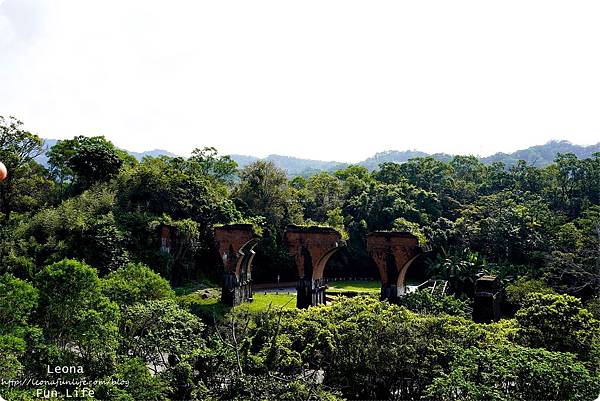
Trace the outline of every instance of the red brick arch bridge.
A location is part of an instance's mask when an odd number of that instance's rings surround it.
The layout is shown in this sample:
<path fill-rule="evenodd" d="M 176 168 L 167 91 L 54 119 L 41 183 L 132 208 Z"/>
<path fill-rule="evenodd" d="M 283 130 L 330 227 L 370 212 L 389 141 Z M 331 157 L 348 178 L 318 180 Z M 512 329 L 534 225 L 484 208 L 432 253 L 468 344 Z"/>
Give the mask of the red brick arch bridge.
<path fill-rule="evenodd" d="M 326 285 L 323 279 L 324 270 L 331 257 L 345 245 L 339 232 L 332 228 L 313 226 L 309 227 L 289 225 L 285 233 L 285 240 L 290 254 L 294 259 L 298 273 L 297 292 L 297 307 L 302 308 L 325 303 L 325 293 Z M 252 300 L 251 272 L 254 253 L 253 249 L 260 239 L 249 224 L 237 224 L 215 228 L 215 238 L 225 269 L 222 297 L 222 302 L 231 306 Z M 381 298 L 393 301 L 406 292 L 405 278 L 408 270 L 423 252 L 418 243 L 418 239 L 414 235 L 404 232 L 387 232 L 380 231 L 367 234 L 367 250 L 379 270 L 382 285 Z"/>

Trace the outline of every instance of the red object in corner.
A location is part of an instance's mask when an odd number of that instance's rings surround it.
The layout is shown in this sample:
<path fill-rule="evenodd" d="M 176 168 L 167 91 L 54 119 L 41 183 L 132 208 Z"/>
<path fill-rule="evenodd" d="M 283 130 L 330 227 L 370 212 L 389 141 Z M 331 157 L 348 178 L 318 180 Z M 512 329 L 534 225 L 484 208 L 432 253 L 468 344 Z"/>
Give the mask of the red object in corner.
<path fill-rule="evenodd" d="M 8 172 L 6 167 L 1 161 L 0 163 L 0 181 L 1 181 L 5 180 L 8 176 Z"/>

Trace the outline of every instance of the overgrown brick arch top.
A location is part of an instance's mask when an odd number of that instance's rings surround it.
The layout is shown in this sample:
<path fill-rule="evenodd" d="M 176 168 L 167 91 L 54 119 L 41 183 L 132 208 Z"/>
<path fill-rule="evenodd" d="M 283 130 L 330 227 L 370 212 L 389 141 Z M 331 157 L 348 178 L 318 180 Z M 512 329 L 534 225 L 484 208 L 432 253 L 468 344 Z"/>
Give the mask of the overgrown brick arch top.
<path fill-rule="evenodd" d="M 422 253 L 417 237 L 412 234 L 407 232 L 385 231 L 377 231 L 368 234 L 367 241 L 367 249 L 369 254 L 377 266 L 380 274 L 382 286 L 382 295 L 387 287 L 395 286 L 401 294 L 405 289 L 405 281 L 406 273 L 413 263 Z"/>
<path fill-rule="evenodd" d="M 251 224 L 235 224 L 216 227 L 214 231 L 215 238 L 220 256 L 223 261 L 225 272 L 234 274 L 239 278 L 241 274 L 250 274 L 254 255 L 253 247 L 260 241 L 260 237 L 255 233 Z"/>
<path fill-rule="evenodd" d="M 343 245 L 340 232 L 332 228 L 312 226 L 307 227 L 294 225 L 290 225 L 286 228 L 285 237 L 290 255 L 294 258 L 298 272 L 298 277 L 302 279 L 320 280 L 323 276 L 324 270 L 327 263 L 333 254 L 337 252 Z"/>
<path fill-rule="evenodd" d="M 261 238 L 255 233 L 252 225 L 248 224 L 235 224 L 215 227 L 214 234 L 217 247 L 224 266 L 223 283 L 221 295 L 221 302 L 229 306 L 234 306 L 243 302 L 252 301 L 252 295 L 253 297 L 251 272 L 252 268 L 252 262 L 255 254 L 253 249 Z"/>

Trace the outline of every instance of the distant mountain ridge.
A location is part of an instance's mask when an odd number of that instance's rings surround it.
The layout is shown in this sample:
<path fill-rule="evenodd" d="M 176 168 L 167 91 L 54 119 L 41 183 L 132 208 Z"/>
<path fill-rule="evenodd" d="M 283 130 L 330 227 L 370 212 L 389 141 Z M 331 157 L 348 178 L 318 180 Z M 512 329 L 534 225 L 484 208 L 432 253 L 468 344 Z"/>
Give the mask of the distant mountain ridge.
<path fill-rule="evenodd" d="M 539 167 L 547 166 L 553 162 L 557 154 L 562 153 L 573 153 L 580 159 L 591 158 L 595 152 L 600 152 L 600 142 L 594 145 L 585 146 L 573 144 L 568 141 L 563 140 L 561 141 L 550 141 L 543 145 L 536 145 L 526 149 L 518 150 L 509 154 L 500 152 L 487 157 L 479 158 L 483 163 L 488 164 L 496 162 L 502 162 L 508 165 L 512 165 L 516 163 L 520 160 L 524 160 L 529 164 Z"/>
<path fill-rule="evenodd" d="M 542 145 L 538 145 L 508 153 L 499 152 L 485 157 L 477 157 L 483 164 L 491 164 L 495 162 L 502 162 L 507 166 L 511 166 L 522 160 L 537 167 L 543 167 L 552 164 L 558 153 L 573 153 L 580 159 L 591 158 L 595 152 L 600 152 L 600 142 L 590 146 L 577 145 L 565 140 L 558 141 L 554 140 Z M 307 176 L 320 171 L 334 171 L 349 165 L 351 163 L 318 161 L 278 155 L 270 155 L 262 160 L 272 161 L 276 166 L 285 170 L 290 177 L 300 175 Z M 395 150 L 382 151 L 356 164 L 363 166 L 374 171 L 381 163 L 388 162 L 403 163 L 413 158 L 429 156 L 441 161 L 449 161 L 455 156 L 447 153 L 436 153 L 432 154 L 416 150 L 399 151 Z M 232 159 L 236 161 L 242 167 L 261 158 L 249 156 L 231 155 Z"/>
<path fill-rule="evenodd" d="M 402 151 L 388 150 L 390 151 L 378 152 L 373 156 L 359 163 L 358 164 L 368 168 L 370 170 L 375 170 L 381 163 L 388 162 L 403 163 L 413 158 L 431 156 L 440 161 L 447 161 L 451 160 L 453 156 L 449 154 L 443 153 L 429 154 L 425 152 L 414 150 Z"/>
<path fill-rule="evenodd" d="M 140 161 L 145 157 L 155 157 L 162 156 L 177 157 L 178 155 L 162 149 L 153 149 L 155 150 L 140 152 L 136 152 L 125 150 L 127 152 L 131 155 L 135 157 L 138 161 Z"/>
<path fill-rule="evenodd" d="M 484 164 L 490 164 L 496 162 L 502 162 L 508 166 L 515 165 L 519 160 L 523 160 L 530 164 L 539 167 L 543 167 L 552 163 L 558 153 L 574 153 L 579 159 L 591 158 L 595 152 L 600 152 L 600 142 L 594 145 L 585 146 L 573 144 L 568 141 L 562 140 L 560 141 L 550 141 L 542 145 L 538 145 L 508 153 L 499 152 L 489 156 L 477 158 Z M 289 177 L 300 176 L 308 176 L 323 171 L 333 171 L 347 167 L 352 163 L 332 161 L 313 160 L 273 154 L 263 158 L 247 155 L 233 154 L 229 156 L 242 168 L 258 160 L 263 160 L 272 162 L 278 167 L 285 170 Z M 445 161 L 450 161 L 454 155 L 443 153 L 431 154 L 416 150 L 409 150 L 403 151 L 389 150 L 378 153 L 356 164 L 366 167 L 370 170 L 374 170 L 383 162 L 403 163 L 413 158 L 430 156 L 438 160 Z M 165 150 L 157 149 L 151 151 L 139 152 L 126 151 L 140 161 L 145 156 L 156 157 L 162 155 L 174 157 L 178 155 Z M 35 159 L 40 163 L 47 166 L 47 158 L 45 153 Z M 56 143 L 56 139 L 45 139 L 45 148 L 48 149 Z"/>
<path fill-rule="evenodd" d="M 298 157 L 285 156 L 273 154 L 262 159 L 257 157 L 233 154 L 229 156 L 242 168 L 258 160 L 262 160 L 269 161 L 275 164 L 276 166 L 285 170 L 288 176 L 309 175 L 323 171 L 333 171 L 347 167 L 349 163 L 338 162 L 334 161 L 325 161 L 297 158 Z"/>

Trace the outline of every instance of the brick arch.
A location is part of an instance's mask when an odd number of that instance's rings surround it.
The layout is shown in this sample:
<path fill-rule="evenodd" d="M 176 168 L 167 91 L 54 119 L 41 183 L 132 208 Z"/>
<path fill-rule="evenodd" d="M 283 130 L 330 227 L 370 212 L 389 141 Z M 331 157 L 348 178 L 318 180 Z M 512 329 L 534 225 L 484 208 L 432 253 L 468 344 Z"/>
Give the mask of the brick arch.
<path fill-rule="evenodd" d="M 319 280 L 323 278 L 325 267 L 330 258 L 343 247 L 337 246 L 339 247 L 333 248 L 323 255 L 319 260 L 316 265 L 316 267 L 313 271 L 312 278 L 314 280 Z"/>
<path fill-rule="evenodd" d="M 238 260 L 236 265 L 235 274 L 239 277 L 245 274 L 249 276 L 251 275 L 252 266 L 252 262 L 255 256 L 255 253 L 253 249 L 258 243 L 260 240 L 260 238 L 252 238 L 242 246 L 238 252 L 242 256 Z"/>
<path fill-rule="evenodd" d="M 252 225 L 248 224 L 235 224 L 216 227 L 214 230 L 215 241 L 224 266 L 224 275 L 221 300 L 225 305 L 234 306 L 243 302 L 252 301 L 252 264 L 255 254 L 253 249 L 261 239 L 254 231 Z"/>
<path fill-rule="evenodd" d="M 415 261 L 423 255 L 424 254 L 420 253 L 414 256 L 402 266 L 400 271 L 398 275 L 398 279 L 396 283 L 396 287 L 397 287 L 400 294 L 404 294 L 406 293 L 406 289 L 405 278 L 407 272 Z"/>
<path fill-rule="evenodd" d="M 407 232 L 398 232 L 376 231 L 368 234 L 367 239 L 367 249 L 369 254 L 378 267 L 382 283 L 381 294 L 381 299 L 395 300 L 400 295 L 406 293 L 405 279 L 406 273 L 410 267 L 422 252 L 418 242 L 418 238 L 412 234 Z"/>
<path fill-rule="evenodd" d="M 325 290 L 326 286 L 323 280 L 323 274 L 325 267 L 331 256 L 344 245 L 339 232 L 333 228 L 312 226 L 308 227 L 290 225 L 286 228 L 285 239 L 290 254 L 294 259 L 298 273 L 297 294 L 297 307 L 304 308 L 325 303 Z"/>

